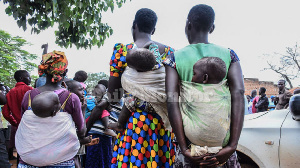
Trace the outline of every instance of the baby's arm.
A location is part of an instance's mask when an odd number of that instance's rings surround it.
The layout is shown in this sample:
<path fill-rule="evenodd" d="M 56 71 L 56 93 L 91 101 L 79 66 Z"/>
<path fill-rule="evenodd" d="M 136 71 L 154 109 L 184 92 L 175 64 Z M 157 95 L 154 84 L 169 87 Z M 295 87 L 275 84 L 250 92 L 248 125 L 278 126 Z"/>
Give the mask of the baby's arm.
<path fill-rule="evenodd" d="M 106 109 L 109 104 L 108 101 L 104 100 L 103 100 L 95 106 L 92 111 L 88 121 L 87 120 L 86 126 L 87 128 L 87 132 L 89 132 L 91 128 L 96 121 L 97 120 L 102 116 L 102 113 L 104 109 Z"/>

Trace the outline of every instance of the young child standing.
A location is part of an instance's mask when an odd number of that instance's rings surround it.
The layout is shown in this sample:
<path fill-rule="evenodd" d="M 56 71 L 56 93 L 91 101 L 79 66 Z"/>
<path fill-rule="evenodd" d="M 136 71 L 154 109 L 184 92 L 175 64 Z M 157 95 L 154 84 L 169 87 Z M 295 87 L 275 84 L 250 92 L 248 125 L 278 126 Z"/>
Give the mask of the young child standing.
<path fill-rule="evenodd" d="M 82 156 L 86 154 L 85 151 L 85 146 L 89 146 L 94 145 L 99 143 L 99 138 L 96 138 L 92 139 L 92 136 L 85 137 L 86 131 L 86 129 L 83 129 L 83 130 L 78 137 L 80 138 L 80 143 L 81 145 L 79 150 L 76 156 L 74 157 L 75 161 L 75 167 L 77 168 L 81 168 L 82 166 Z M 81 83 L 78 82 L 74 80 L 70 80 L 66 82 L 66 86 L 67 85 L 69 91 L 77 95 L 79 98 L 82 104 L 82 114 L 85 119 L 85 111 L 87 106 L 86 105 L 86 101 L 84 97 L 84 89 Z M 83 138 L 84 137 L 86 138 Z"/>

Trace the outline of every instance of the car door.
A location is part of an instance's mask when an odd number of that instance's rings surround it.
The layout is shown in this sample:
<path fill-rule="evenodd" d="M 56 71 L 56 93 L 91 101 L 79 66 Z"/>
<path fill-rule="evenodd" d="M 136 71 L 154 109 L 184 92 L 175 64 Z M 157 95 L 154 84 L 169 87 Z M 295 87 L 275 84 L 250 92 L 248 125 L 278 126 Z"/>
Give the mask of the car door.
<path fill-rule="evenodd" d="M 284 121 L 281 128 L 281 133 L 279 150 L 280 166 L 282 168 L 292 168 L 299 167 L 300 163 L 300 121 L 296 121 L 292 119 L 292 116 L 290 112 L 289 112 Z"/>
<path fill-rule="evenodd" d="M 280 133 L 281 127 L 287 115 L 287 110 L 275 110 L 270 112 L 265 112 L 247 115 L 245 117 L 244 126 L 240 138 L 238 148 L 237 150 L 251 158 L 259 167 L 264 168 L 279 168 L 279 153 Z"/>

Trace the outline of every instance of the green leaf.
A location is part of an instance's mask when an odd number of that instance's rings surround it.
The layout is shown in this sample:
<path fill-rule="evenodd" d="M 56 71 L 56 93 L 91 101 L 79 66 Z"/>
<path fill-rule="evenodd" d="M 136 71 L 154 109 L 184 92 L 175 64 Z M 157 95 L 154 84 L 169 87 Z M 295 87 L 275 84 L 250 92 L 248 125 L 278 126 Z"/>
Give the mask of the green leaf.
<path fill-rule="evenodd" d="M 18 26 L 26 31 L 27 25 L 27 19 L 33 33 L 37 33 L 48 28 L 56 23 L 58 24 L 58 29 L 55 30 L 56 42 L 59 46 L 66 47 L 70 47 L 74 45 L 78 48 L 85 48 L 97 45 L 99 47 L 104 44 L 104 40 L 113 34 L 113 30 L 105 23 L 102 23 L 101 17 L 103 12 L 106 12 L 109 8 L 113 13 L 115 2 L 120 8 L 125 1 L 125 0 L 86 0 L 82 1 L 78 0 L 66 0 L 62 1 L 54 0 L 46 0 L 48 1 L 40 0 L 29 1 L 13 0 L 5 0 L 5 3 L 8 3 L 8 7 L 4 10 L 8 15 L 12 15 L 16 20 Z M 93 39 L 97 39 L 97 42 Z"/>
<path fill-rule="evenodd" d="M 26 40 L 18 36 L 14 37 L 2 30 L 0 30 L 0 41 L 3 43 L 0 43 L 0 63 L 2 67 L 1 66 L 0 73 L 0 82 L 2 82 L 12 88 L 15 84 L 15 80 L 13 78 L 14 72 L 21 68 L 27 70 L 29 73 L 37 67 L 37 65 L 31 61 L 37 58 L 37 56 L 32 54 L 31 54 L 27 51 L 22 48 L 26 48 L 29 44 Z"/>
<path fill-rule="evenodd" d="M 68 29 L 70 25 L 67 21 L 63 23 L 63 27 L 66 29 Z"/>
<path fill-rule="evenodd" d="M 10 6 L 8 6 L 5 10 L 6 14 L 11 15 L 12 11 Z"/>

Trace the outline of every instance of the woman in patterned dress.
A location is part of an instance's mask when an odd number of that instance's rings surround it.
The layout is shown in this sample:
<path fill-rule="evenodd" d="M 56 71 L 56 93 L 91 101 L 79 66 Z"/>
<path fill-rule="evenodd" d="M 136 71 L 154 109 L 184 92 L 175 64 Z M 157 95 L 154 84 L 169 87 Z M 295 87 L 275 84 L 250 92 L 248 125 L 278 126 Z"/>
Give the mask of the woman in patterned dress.
<path fill-rule="evenodd" d="M 131 167 L 135 168 L 140 167 L 154 167 L 152 168 L 161 167 L 173 167 L 173 163 L 175 159 L 175 147 L 172 141 L 174 136 L 171 132 L 166 130 L 160 116 L 151 109 L 146 107 L 152 106 L 148 102 L 134 98 L 139 103 L 135 103 L 135 110 L 127 122 L 124 132 L 119 133 L 117 139 L 114 144 L 113 151 L 112 168 L 124 168 Z M 151 36 L 154 32 L 157 19 L 156 13 L 151 10 L 146 8 L 142 8 L 136 13 L 132 28 L 133 43 L 125 45 L 118 43 L 114 46 L 114 50 L 110 64 L 110 75 L 108 92 L 113 100 L 117 103 L 123 94 L 122 92 L 121 77 L 127 65 L 126 60 L 127 51 L 136 47 L 140 48 L 151 41 Z M 153 42 L 159 46 L 159 51 L 162 56 L 162 61 L 174 50 L 169 47 L 159 43 Z M 117 94 L 112 94 L 116 89 L 120 89 Z"/>

